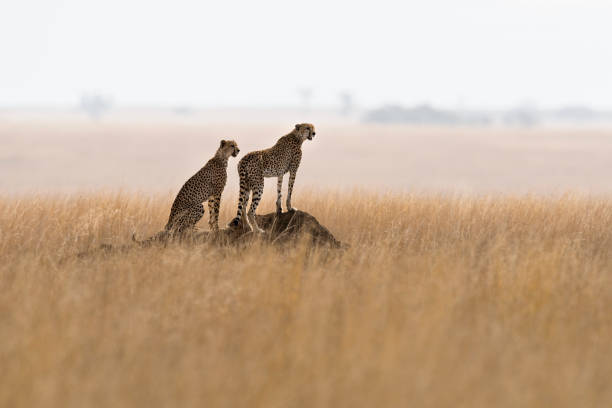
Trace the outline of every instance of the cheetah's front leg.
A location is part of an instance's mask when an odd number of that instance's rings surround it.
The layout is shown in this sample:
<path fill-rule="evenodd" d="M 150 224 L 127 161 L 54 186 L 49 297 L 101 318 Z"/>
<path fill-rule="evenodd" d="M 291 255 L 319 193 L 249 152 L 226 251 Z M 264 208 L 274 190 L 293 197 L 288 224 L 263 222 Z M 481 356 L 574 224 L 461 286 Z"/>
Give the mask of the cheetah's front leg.
<path fill-rule="evenodd" d="M 283 175 L 282 175 L 278 177 L 277 186 L 277 191 L 276 210 L 277 214 L 281 214 L 282 213 L 281 200 L 281 193 L 282 189 Z"/>
<path fill-rule="evenodd" d="M 287 211 L 295 211 L 296 209 L 291 206 L 291 202 L 292 192 L 294 184 L 297 171 L 297 169 L 294 169 L 290 170 L 290 175 L 288 185 L 288 192 L 286 204 L 287 208 Z"/>
<path fill-rule="evenodd" d="M 219 216 L 219 211 L 221 196 L 217 195 L 218 196 L 211 196 L 208 201 L 209 211 L 209 227 L 212 232 L 219 232 L 218 220 Z"/>

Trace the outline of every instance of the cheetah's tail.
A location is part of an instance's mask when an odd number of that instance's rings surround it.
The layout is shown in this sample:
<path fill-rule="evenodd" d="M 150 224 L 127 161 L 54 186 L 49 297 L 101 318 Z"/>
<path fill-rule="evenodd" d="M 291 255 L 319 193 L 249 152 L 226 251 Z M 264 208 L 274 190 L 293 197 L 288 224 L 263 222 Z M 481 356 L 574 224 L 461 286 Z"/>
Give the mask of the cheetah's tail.
<path fill-rule="evenodd" d="M 143 240 L 138 240 L 136 237 L 136 232 L 133 232 L 131 239 L 132 241 L 133 242 L 141 246 L 149 244 L 152 240 L 156 238 L 157 235 L 160 235 L 160 233 L 157 234 L 147 239 Z"/>
<path fill-rule="evenodd" d="M 238 203 L 237 214 L 235 218 L 227 225 L 230 227 L 236 227 L 239 225 L 242 218 L 243 212 L 246 208 L 247 203 L 248 201 L 249 191 L 247 179 L 247 172 L 245 168 L 246 167 L 245 163 L 241 160 L 238 165 L 239 175 L 239 186 L 240 186 Z"/>
<path fill-rule="evenodd" d="M 141 241 L 136 238 L 136 234 L 137 233 L 133 232 L 132 237 L 132 242 L 133 242 L 137 245 L 143 248 L 146 247 L 150 246 L 157 236 L 161 234 L 162 233 L 159 233 L 147 239 Z"/>

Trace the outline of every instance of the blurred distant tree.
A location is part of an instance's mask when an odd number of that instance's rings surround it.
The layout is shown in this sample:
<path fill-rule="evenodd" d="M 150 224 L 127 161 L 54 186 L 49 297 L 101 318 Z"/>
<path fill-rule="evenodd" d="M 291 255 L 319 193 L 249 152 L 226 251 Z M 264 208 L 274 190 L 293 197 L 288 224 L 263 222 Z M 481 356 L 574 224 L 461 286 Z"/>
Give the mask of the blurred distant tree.
<path fill-rule="evenodd" d="M 529 106 L 523 106 L 507 111 L 503 116 L 503 120 L 506 125 L 526 127 L 531 127 L 537 125 L 540 121 L 539 114 L 537 110 Z"/>
<path fill-rule="evenodd" d="M 422 104 L 406 108 L 400 105 L 386 105 L 379 108 L 367 111 L 363 119 L 365 122 L 386 123 L 395 123 L 426 124 L 445 125 L 449 126 L 456 125 L 474 125 L 478 126 L 492 124 L 493 118 L 488 112 L 470 111 L 458 111 L 439 109 L 426 104 Z"/>
<path fill-rule="evenodd" d="M 106 113 L 111 109 L 112 105 L 112 98 L 99 94 L 95 93 L 87 93 L 80 96 L 80 108 L 89 115 L 92 119 L 99 119 L 102 115 Z"/>
<path fill-rule="evenodd" d="M 192 115 L 196 112 L 194 108 L 187 106 L 177 106 L 172 109 L 172 110 L 175 114 L 180 115 L 189 116 L 187 115 Z"/>
<path fill-rule="evenodd" d="M 346 91 L 343 91 L 339 93 L 340 103 L 340 113 L 345 116 L 351 114 L 353 110 L 354 106 L 354 100 L 353 96 L 350 92 Z"/>
<path fill-rule="evenodd" d="M 436 109 L 426 104 L 422 104 L 409 108 L 405 108 L 399 105 L 387 105 L 377 109 L 372 110 L 366 113 L 365 121 L 369 122 L 388 123 L 403 123 L 426 124 L 435 124 L 454 125 L 459 123 L 459 116 L 454 112 Z"/>

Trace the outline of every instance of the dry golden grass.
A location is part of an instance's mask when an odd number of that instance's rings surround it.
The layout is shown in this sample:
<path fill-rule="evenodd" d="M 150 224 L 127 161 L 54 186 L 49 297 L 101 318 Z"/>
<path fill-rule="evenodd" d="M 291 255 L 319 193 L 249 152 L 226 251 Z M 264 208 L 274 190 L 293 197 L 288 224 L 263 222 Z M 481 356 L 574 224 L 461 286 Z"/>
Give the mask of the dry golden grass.
<path fill-rule="evenodd" d="M 512 196 L 473 197 L 387 194 L 300 189 L 294 203 L 314 215 L 351 248 L 345 253 L 308 252 L 304 246 L 285 251 L 259 244 L 242 251 L 205 246 L 138 249 L 127 253 L 77 259 L 74 254 L 103 243 L 126 244 L 134 229 L 142 237 L 163 227 L 172 197 L 112 192 L 69 196 L 0 197 L 0 406 L 82 407 L 87 406 L 365 407 L 416 406 L 600 407 L 612 405 L 612 202 L 609 198 Z M 221 222 L 230 221 L 235 198 L 224 198 Z M 270 210 L 274 202 L 265 198 L 263 211 Z"/>

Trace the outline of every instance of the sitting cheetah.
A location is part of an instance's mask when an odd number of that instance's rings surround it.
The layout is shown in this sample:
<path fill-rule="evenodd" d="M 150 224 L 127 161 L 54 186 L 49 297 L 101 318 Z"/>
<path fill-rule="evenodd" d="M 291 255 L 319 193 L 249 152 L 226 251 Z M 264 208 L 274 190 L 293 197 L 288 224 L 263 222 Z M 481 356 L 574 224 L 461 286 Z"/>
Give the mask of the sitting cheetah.
<path fill-rule="evenodd" d="M 218 218 L 221 196 L 226 183 L 228 159 L 230 155 L 234 157 L 239 153 L 239 149 L 235 141 L 222 140 L 214 157 L 207 162 L 205 166 L 184 183 L 173 203 L 168 222 L 164 230 L 180 233 L 192 228 L 203 216 L 205 211 L 202 203 L 208 200 L 209 212 L 209 224 L 211 231 L 218 231 Z"/>
<path fill-rule="evenodd" d="M 306 139 L 311 140 L 315 135 L 315 130 L 312 124 L 304 123 L 295 125 L 294 129 L 288 134 L 280 138 L 274 146 L 268 149 L 252 152 L 246 155 L 239 161 L 238 168 L 240 180 L 240 194 L 238 204 L 237 216 L 230 223 L 230 227 L 239 225 L 243 211 L 247 204 L 250 192 L 252 191 L 252 201 L 246 219 L 248 226 L 258 232 L 264 232 L 258 226 L 255 219 L 255 213 L 263 192 L 264 184 L 264 177 L 278 177 L 276 207 L 277 213 L 281 213 L 281 190 L 284 173 L 290 172 L 286 205 L 288 211 L 294 210 L 291 205 L 291 197 L 296 174 L 302 157 L 301 145 Z"/>

